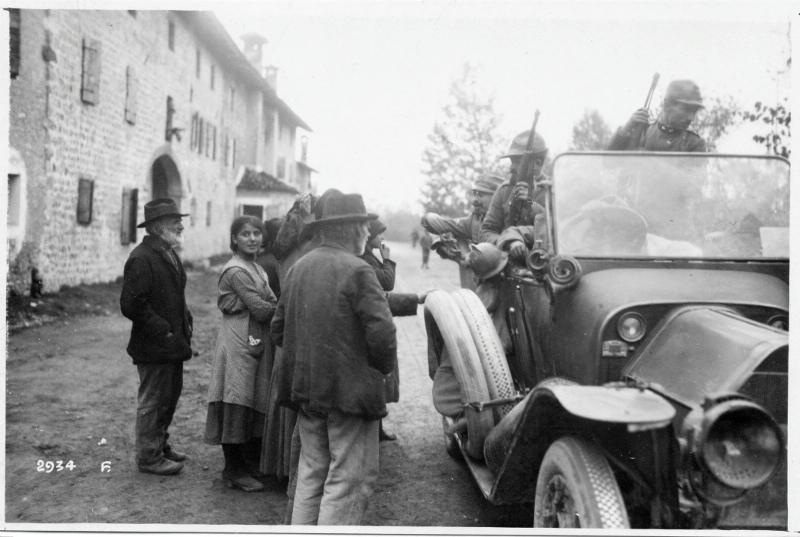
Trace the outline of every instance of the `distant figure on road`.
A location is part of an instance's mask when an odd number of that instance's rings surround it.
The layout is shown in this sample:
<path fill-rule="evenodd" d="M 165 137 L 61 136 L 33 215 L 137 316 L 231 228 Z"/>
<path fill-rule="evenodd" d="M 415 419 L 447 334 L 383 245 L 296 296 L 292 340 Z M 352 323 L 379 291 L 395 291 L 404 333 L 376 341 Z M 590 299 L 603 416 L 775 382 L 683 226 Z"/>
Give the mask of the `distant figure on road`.
<path fill-rule="evenodd" d="M 411 238 L 412 248 L 415 248 L 418 241 L 420 237 L 418 230 L 414 228 L 411 233 Z"/>
<path fill-rule="evenodd" d="M 650 123 L 650 117 L 647 109 L 637 109 L 627 123 L 614 134 L 609 144 L 608 150 L 630 150 L 692 152 L 707 152 L 706 143 L 700 136 L 688 129 L 700 109 L 704 107 L 699 87 L 692 80 L 673 80 L 668 86 L 664 98 L 662 111 L 655 122 Z"/>
<path fill-rule="evenodd" d="M 219 278 L 217 306 L 222 313 L 222 324 L 218 333 L 208 392 L 208 407 L 205 432 L 205 443 L 222 445 L 225 462 L 221 477 L 226 486 L 249 492 L 262 491 L 265 486 L 253 476 L 257 472 L 267 408 L 269 381 L 274 361 L 273 349 L 269 342 L 268 326 L 278 302 L 269 285 L 267 274 L 256 261 L 263 239 L 262 223 L 257 217 L 245 215 L 234 219 L 230 229 L 230 247 L 234 254 L 223 267 Z"/>
<path fill-rule="evenodd" d="M 387 300 L 373 269 L 361 258 L 368 238 L 368 222 L 377 216 L 367 213 L 359 194 L 334 194 L 325 199 L 319 218 L 308 224 L 321 239 L 321 244 L 299 259 L 291 268 L 282 285 L 282 294 L 271 328 L 273 338 L 284 350 L 278 401 L 298 409 L 297 425 L 301 442 L 301 447 L 291 524 L 360 525 L 377 478 L 379 451 L 378 435 L 379 419 L 386 415 L 384 376 L 393 370 L 396 360 L 396 332 Z"/>
<path fill-rule="evenodd" d="M 432 238 L 428 231 L 424 231 L 420 239 L 420 244 L 422 252 L 422 263 L 421 268 L 425 269 L 429 268 L 428 264 L 430 253 L 431 246 L 433 242 Z"/>
<path fill-rule="evenodd" d="M 127 350 L 137 368 L 140 381 L 137 398 L 136 439 L 136 458 L 139 471 L 161 475 L 177 474 L 182 468 L 186 455 L 172 449 L 168 441 L 168 431 L 182 390 L 183 380 L 183 362 L 191 358 L 192 316 L 185 302 L 186 273 L 175 250 L 182 242 L 183 226 L 180 219 L 188 214 L 180 214 L 175 202 L 167 197 L 149 201 L 144 208 L 144 221 L 136 227 L 146 229 L 147 234 L 140 245 L 133 249 L 125 265 L 120 303 L 122 314 L 133 322 Z"/>

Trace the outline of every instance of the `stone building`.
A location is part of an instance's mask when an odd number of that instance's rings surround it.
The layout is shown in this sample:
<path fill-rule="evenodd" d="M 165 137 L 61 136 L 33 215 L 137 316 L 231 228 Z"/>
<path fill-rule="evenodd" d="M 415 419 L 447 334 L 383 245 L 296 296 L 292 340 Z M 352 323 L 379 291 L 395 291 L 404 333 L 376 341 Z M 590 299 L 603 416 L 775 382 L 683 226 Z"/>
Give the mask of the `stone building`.
<path fill-rule="evenodd" d="M 230 221 L 244 209 L 236 200 L 236 185 L 249 168 L 266 170 L 278 179 L 282 165 L 286 179 L 298 193 L 310 190 L 310 182 L 301 173 L 285 171 L 300 169 L 295 158 L 296 128 L 311 130 L 277 94 L 260 69 L 241 51 L 214 15 L 208 12 L 48 10 L 9 9 L 10 33 L 9 184 L 8 239 L 10 288 L 21 293 L 29 288 L 31 269 L 36 268 L 47 293 L 65 285 L 109 281 L 121 275 L 125 259 L 145 233 L 135 225 L 143 220 L 143 204 L 156 197 L 173 197 L 186 214 L 182 258 L 196 261 L 228 250 Z"/>

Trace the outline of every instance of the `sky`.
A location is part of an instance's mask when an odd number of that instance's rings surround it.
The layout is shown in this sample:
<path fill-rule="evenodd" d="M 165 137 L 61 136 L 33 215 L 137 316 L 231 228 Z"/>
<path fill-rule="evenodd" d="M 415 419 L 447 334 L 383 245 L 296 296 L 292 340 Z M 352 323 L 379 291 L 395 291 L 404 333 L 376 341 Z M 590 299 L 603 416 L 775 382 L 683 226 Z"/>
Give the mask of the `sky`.
<path fill-rule="evenodd" d="M 234 38 L 248 32 L 258 32 L 269 40 L 264 49 L 265 63 L 278 66 L 278 93 L 311 127 L 308 162 L 319 171 L 312 178 L 319 192 L 331 187 L 362 193 L 369 208 L 418 210 L 419 190 L 424 181 L 421 156 L 435 121 L 440 120 L 450 85 L 467 61 L 477 67 L 479 88 L 494 96 L 502 135 L 507 139 L 530 126 L 536 108 L 541 112 L 538 128 L 554 155 L 570 146 L 572 128 L 587 108 L 597 109 L 612 129 L 624 123 L 634 110 L 643 104 L 654 71 L 662 75 L 651 108 L 655 111 L 669 80 L 689 77 L 697 82 L 706 98 L 729 96 L 748 109 L 756 100 L 773 101 L 788 93 L 790 77 L 784 66 L 790 51 L 790 19 L 797 14 L 784 2 L 594 1 L 590 2 L 318 0 L 301 2 L 275 1 L 210 5 Z M 762 152 L 749 139 L 750 133 L 738 132 L 719 142 L 721 151 Z"/>

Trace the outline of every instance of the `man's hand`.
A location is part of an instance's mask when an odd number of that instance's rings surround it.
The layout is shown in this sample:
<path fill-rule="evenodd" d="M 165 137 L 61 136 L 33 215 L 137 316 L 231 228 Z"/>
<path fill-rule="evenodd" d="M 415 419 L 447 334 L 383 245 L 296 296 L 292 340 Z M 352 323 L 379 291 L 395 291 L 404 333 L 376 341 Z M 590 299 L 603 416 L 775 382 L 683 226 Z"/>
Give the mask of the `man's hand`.
<path fill-rule="evenodd" d="M 428 294 L 433 291 L 433 289 L 429 289 L 417 295 L 418 299 L 418 304 L 423 304 Z"/>
<path fill-rule="evenodd" d="M 637 109 L 630 118 L 626 126 L 627 130 L 641 125 L 648 125 L 650 118 L 649 111 L 645 109 Z"/>
<path fill-rule="evenodd" d="M 386 244 L 386 243 L 382 241 L 380 245 L 379 250 L 383 260 L 385 261 L 389 259 L 390 257 L 390 249 Z"/>
<path fill-rule="evenodd" d="M 527 183 L 521 181 L 516 183 L 512 189 L 511 196 L 512 201 L 527 201 L 529 198 L 529 189 Z"/>
<path fill-rule="evenodd" d="M 524 265 L 528 254 L 528 250 L 522 241 L 515 241 L 510 244 L 509 251 L 509 258 L 514 261 L 520 264 Z"/>

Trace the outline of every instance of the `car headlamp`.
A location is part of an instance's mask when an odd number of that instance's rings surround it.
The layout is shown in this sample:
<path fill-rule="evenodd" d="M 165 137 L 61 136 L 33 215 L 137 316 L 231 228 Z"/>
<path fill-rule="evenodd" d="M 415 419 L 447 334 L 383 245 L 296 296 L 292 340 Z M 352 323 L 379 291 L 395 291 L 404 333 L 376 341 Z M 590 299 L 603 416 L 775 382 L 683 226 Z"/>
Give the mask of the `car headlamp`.
<path fill-rule="evenodd" d="M 750 489 L 761 485 L 770 479 L 780 465 L 783 452 L 783 438 L 780 428 L 773 418 L 757 404 L 743 399 L 734 399 L 722 402 L 706 410 L 696 444 L 693 450 L 698 463 L 719 483 L 735 489 Z"/>
<path fill-rule="evenodd" d="M 617 323 L 617 330 L 620 336 L 620 338 L 629 343 L 634 343 L 640 341 L 644 336 L 646 332 L 646 323 L 642 315 L 633 312 L 622 314 Z"/>
<path fill-rule="evenodd" d="M 789 323 L 788 318 L 784 315 L 776 315 L 767 319 L 767 324 L 772 327 L 781 330 L 788 331 L 789 327 Z"/>

